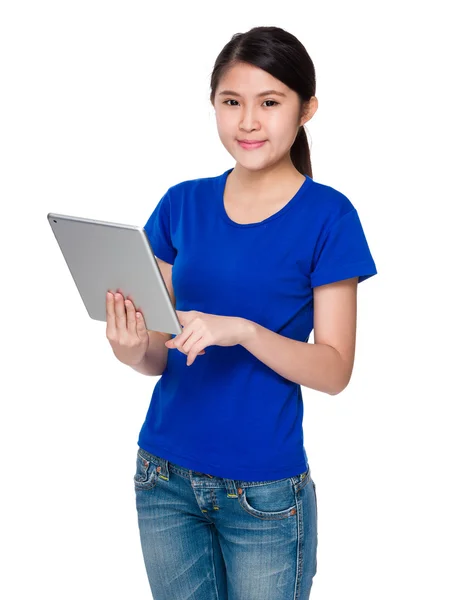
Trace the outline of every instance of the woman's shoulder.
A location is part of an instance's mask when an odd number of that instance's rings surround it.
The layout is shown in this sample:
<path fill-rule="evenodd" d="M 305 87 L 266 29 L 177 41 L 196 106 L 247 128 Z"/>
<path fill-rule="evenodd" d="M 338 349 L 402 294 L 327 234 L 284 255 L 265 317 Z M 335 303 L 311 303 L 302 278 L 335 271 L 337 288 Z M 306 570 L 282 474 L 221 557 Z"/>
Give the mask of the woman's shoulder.
<path fill-rule="evenodd" d="M 355 209 L 353 202 L 349 199 L 347 195 L 337 188 L 321 182 L 315 181 L 313 178 L 312 184 L 309 190 L 309 195 L 317 207 L 319 209 L 329 217 L 334 220 L 339 218 Z"/>

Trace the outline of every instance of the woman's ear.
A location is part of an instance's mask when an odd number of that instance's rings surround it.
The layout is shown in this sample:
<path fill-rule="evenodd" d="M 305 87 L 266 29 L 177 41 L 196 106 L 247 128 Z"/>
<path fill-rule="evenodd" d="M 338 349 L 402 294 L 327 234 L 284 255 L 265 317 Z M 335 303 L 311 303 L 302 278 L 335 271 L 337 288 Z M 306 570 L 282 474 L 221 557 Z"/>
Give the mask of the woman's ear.
<path fill-rule="evenodd" d="M 309 101 L 306 101 L 303 105 L 303 114 L 300 120 L 300 126 L 302 126 L 311 119 L 313 115 L 314 115 L 318 108 L 318 101 L 316 96 L 312 96 Z"/>

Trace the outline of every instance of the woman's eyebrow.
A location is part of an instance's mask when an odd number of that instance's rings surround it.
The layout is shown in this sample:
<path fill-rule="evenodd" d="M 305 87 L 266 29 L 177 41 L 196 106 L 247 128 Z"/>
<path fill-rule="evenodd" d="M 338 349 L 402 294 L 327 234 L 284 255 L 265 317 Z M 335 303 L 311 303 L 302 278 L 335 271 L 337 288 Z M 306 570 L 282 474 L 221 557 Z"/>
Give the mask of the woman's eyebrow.
<path fill-rule="evenodd" d="M 267 95 L 272 95 L 272 94 L 281 96 L 286 97 L 286 94 L 283 93 L 276 90 L 267 90 L 257 94 L 256 97 L 259 97 Z M 239 97 L 242 97 L 238 93 L 231 90 L 224 90 L 218 93 L 218 95 L 231 95 Z"/>

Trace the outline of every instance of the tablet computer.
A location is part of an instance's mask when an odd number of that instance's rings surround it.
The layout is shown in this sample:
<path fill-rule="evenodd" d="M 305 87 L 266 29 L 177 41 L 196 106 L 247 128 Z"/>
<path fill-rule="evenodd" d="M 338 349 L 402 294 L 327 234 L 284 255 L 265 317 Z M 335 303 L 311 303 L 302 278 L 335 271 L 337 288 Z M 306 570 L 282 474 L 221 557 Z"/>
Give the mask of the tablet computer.
<path fill-rule="evenodd" d="M 120 291 L 125 297 L 131 299 L 137 309 L 143 314 L 147 329 L 166 333 L 179 334 L 183 330 L 172 303 L 146 233 L 143 227 L 59 214 L 50 212 L 47 217 L 68 267 L 89 315 L 93 319 L 106 322 L 106 293 Z"/>

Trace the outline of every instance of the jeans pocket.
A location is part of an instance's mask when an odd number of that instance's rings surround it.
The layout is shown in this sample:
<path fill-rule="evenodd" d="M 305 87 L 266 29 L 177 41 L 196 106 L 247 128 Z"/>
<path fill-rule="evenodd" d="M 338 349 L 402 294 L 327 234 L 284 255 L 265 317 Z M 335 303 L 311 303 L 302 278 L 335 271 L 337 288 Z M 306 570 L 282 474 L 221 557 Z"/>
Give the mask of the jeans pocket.
<path fill-rule="evenodd" d="M 155 487 L 158 479 L 157 464 L 153 461 L 149 461 L 138 452 L 137 451 L 136 467 L 136 471 L 133 479 L 136 490 L 150 490 Z"/>
<path fill-rule="evenodd" d="M 294 478 L 287 478 L 271 482 L 267 482 L 261 485 L 245 486 L 241 487 L 242 493 L 239 494 L 239 502 L 241 507 L 249 514 L 257 518 L 268 520 L 276 520 L 288 518 L 296 514 L 296 495 L 292 479 Z"/>

